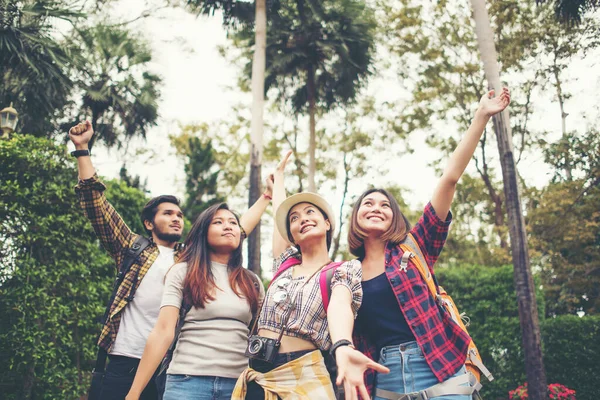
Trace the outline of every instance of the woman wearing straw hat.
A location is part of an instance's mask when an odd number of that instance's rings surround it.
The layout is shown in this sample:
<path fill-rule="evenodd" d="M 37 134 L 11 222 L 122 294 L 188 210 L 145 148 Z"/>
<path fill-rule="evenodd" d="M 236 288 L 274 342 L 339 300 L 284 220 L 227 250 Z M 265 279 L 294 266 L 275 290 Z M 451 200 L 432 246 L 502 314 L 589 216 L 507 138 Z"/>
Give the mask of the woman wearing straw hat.
<path fill-rule="evenodd" d="M 333 266 L 328 254 L 335 226 L 332 210 L 327 201 L 317 194 L 305 192 L 291 196 L 284 200 L 284 170 L 290 151 L 276 169 L 274 180 L 273 203 L 276 210 L 273 243 L 273 254 L 282 254 L 274 260 L 274 278 L 266 294 L 257 325 L 258 329 L 251 329 L 247 354 L 250 358 L 249 368 L 238 379 L 232 398 L 236 400 L 289 399 L 310 398 L 322 400 L 335 399 L 334 389 L 321 351 L 352 351 L 354 357 L 364 357 L 360 352 L 351 349 L 352 328 L 336 329 L 337 326 L 351 326 L 362 300 L 361 280 L 362 276 L 360 262 L 356 260 L 344 262 L 336 268 L 331 279 L 331 295 L 329 308 L 326 313 L 319 279 L 321 270 Z M 356 389 L 366 392 L 361 380 L 364 369 L 353 374 L 346 374 L 346 399 L 356 399 Z M 364 365 L 382 372 L 388 371 L 369 359 Z"/>

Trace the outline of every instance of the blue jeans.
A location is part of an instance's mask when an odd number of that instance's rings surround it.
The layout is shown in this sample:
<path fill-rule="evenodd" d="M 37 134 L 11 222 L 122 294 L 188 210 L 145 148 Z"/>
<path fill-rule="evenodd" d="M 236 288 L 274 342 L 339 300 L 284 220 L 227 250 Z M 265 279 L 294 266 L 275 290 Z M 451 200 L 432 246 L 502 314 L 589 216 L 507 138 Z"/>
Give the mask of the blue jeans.
<path fill-rule="evenodd" d="M 203 376 L 181 375 L 167 374 L 166 385 L 163 400 L 230 400 L 236 383 L 237 379 L 211 376 Z"/>
<path fill-rule="evenodd" d="M 437 384 L 438 380 L 431 370 L 415 340 L 404 344 L 386 347 L 381 350 L 379 363 L 389 368 L 391 373 L 385 374 L 377 374 L 376 387 L 382 389 L 402 394 L 421 391 Z M 472 400 L 472 395 L 449 395 L 432 398 L 436 400 Z M 464 366 L 453 376 L 457 376 L 467 373 Z M 375 396 L 374 400 L 384 400 L 383 398 Z"/>

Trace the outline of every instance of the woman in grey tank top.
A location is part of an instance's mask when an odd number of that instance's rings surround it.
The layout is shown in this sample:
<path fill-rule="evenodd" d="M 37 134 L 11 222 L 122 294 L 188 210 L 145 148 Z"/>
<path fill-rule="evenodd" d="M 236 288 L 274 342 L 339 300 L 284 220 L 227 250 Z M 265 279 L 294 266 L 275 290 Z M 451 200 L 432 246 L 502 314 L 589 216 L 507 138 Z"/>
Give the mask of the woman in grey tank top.
<path fill-rule="evenodd" d="M 172 359 L 167 372 L 164 400 L 181 400 L 230 399 L 237 378 L 247 365 L 247 359 L 244 355 L 249 324 L 264 294 L 262 283 L 256 275 L 242 266 L 242 242 L 246 235 L 254 229 L 271 199 L 272 179 L 268 179 L 266 191 L 240 220 L 225 203 L 212 205 L 198 217 L 185 241 L 185 246 L 178 263 L 171 268 L 165 279 L 165 288 L 158 320 L 149 337 L 131 389 L 126 400 L 137 399 L 155 372 L 173 341 L 181 309 L 187 309 Z"/>

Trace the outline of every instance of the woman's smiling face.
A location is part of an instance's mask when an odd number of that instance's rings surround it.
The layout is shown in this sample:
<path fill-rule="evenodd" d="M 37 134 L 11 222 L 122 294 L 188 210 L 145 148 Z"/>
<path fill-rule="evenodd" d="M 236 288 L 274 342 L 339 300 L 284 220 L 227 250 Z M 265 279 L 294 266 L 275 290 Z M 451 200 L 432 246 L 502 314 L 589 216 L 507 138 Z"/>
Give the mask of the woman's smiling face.
<path fill-rule="evenodd" d="M 357 223 L 361 230 L 362 230 L 370 236 L 373 234 L 382 234 L 388 231 L 392 223 L 394 215 L 390 204 L 390 200 L 383 194 L 379 192 L 372 192 L 363 198 L 359 207 L 357 215 Z"/>
<path fill-rule="evenodd" d="M 289 229 L 292 237 L 295 243 L 301 246 L 302 243 L 315 238 L 321 238 L 326 239 L 327 231 L 332 228 L 330 224 L 318 207 L 310 203 L 300 203 L 291 208 L 288 214 Z"/>

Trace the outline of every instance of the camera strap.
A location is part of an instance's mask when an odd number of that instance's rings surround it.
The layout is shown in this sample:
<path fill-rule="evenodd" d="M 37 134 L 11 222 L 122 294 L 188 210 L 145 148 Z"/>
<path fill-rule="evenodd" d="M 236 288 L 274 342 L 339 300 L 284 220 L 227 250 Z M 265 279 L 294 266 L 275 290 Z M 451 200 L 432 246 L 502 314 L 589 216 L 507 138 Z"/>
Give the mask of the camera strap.
<path fill-rule="evenodd" d="M 328 262 L 319 268 L 310 275 L 295 291 L 293 299 L 291 299 L 288 306 L 286 310 L 287 314 L 283 323 L 281 331 L 277 340 L 279 344 L 280 343 L 284 332 L 290 317 L 293 310 L 296 306 L 295 302 L 297 297 L 300 292 L 313 277 L 320 272 L 323 268 L 332 263 L 331 259 Z M 265 302 L 268 296 L 265 296 L 261 305 L 260 309 L 249 333 L 251 337 L 254 333 L 263 308 Z M 274 282 L 272 280 L 271 284 Z M 292 274 L 293 276 L 293 269 Z"/>

